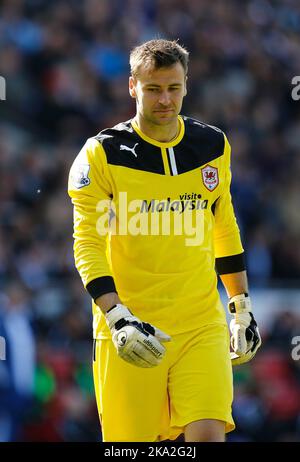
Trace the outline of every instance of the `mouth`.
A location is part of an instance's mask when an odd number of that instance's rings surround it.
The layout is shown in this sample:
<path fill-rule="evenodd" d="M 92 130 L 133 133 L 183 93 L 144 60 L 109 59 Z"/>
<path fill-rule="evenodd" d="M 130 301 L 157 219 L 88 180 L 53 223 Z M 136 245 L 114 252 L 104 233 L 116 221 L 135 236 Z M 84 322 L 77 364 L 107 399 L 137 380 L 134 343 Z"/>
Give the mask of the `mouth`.
<path fill-rule="evenodd" d="M 173 110 L 171 109 L 165 109 L 163 110 L 157 110 L 153 111 L 156 113 L 160 113 L 165 114 L 173 112 Z"/>

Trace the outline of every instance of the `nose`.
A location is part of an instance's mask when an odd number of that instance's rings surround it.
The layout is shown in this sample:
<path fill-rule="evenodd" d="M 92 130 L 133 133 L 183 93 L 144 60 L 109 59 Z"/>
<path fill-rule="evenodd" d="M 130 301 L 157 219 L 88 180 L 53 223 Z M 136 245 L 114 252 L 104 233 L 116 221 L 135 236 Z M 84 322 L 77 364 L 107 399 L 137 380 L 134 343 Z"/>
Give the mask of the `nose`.
<path fill-rule="evenodd" d="M 169 106 L 170 102 L 170 95 L 168 91 L 162 91 L 159 96 L 159 103 L 164 106 Z"/>

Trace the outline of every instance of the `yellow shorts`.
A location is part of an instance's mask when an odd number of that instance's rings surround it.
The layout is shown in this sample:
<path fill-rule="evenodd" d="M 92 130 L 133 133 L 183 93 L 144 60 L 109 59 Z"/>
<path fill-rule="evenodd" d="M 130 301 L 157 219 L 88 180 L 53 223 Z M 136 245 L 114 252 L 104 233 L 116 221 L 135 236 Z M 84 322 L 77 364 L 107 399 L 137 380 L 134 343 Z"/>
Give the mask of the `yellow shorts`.
<path fill-rule="evenodd" d="M 181 434 L 188 423 L 203 419 L 216 419 L 226 422 L 226 432 L 232 431 L 235 427 L 231 413 L 231 408 L 233 397 L 233 388 L 232 369 L 230 357 L 229 336 L 227 325 L 219 324 L 210 324 L 194 331 L 173 336 L 171 342 L 165 344 L 167 351 L 162 363 L 158 366 L 150 369 L 139 368 L 131 365 L 118 357 L 114 346 L 111 340 L 96 340 L 93 368 L 96 397 L 101 424 L 103 441 L 119 441 L 132 442 L 139 441 L 150 442 L 175 439 Z"/>

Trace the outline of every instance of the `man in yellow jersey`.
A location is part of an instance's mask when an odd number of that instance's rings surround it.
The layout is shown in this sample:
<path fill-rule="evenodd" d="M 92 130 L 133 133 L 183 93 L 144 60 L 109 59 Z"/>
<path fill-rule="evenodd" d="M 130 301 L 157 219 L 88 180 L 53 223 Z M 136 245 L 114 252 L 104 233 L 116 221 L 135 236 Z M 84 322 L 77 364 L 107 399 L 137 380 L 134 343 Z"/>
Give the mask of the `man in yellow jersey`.
<path fill-rule="evenodd" d="M 74 244 L 75 262 L 85 287 L 93 299 L 94 360 L 93 367 L 96 397 L 104 441 L 141 441 L 150 442 L 175 439 L 183 433 L 186 442 L 225 441 L 225 433 L 234 429 L 231 408 L 233 396 L 232 364 L 241 364 L 251 359 L 262 342 L 251 309 L 242 246 L 230 195 L 230 146 L 225 135 L 220 129 L 179 114 L 186 91 L 188 52 L 176 42 L 160 39 L 149 41 L 135 48 L 130 55 L 131 75 L 129 79 L 129 93 L 136 101 L 136 114 L 134 118 L 103 131 L 88 140 L 73 163 L 69 179 L 69 191 L 74 207 Z M 228 308 L 233 317 L 230 325 L 232 353 L 226 318 L 217 289 L 217 273 L 221 278 L 229 298 Z"/>

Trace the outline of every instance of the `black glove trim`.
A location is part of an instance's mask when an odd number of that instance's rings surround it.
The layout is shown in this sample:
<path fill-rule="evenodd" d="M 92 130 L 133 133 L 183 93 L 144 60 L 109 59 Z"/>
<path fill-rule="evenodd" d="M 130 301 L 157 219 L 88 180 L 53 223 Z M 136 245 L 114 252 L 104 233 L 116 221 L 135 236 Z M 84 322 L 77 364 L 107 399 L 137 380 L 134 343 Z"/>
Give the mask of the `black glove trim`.
<path fill-rule="evenodd" d="M 133 326 L 137 329 L 147 337 L 151 334 L 154 335 L 155 333 L 155 329 L 150 324 L 142 322 L 140 323 L 136 321 L 129 321 L 124 318 L 120 318 L 115 324 L 114 327 L 117 331 L 118 330 L 122 329 L 124 326 L 129 325 Z"/>
<path fill-rule="evenodd" d="M 246 330 L 246 338 L 247 342 L 248 342 L 252 341 L 253 343 L 251 350 L 251 352 L 253 352 L 259 342 L 259 336 L 260 338 L 258 331 L 257 324 L 252 313 L 249 313 L 251 317 L 251 320 L 250 325 Z"/>

